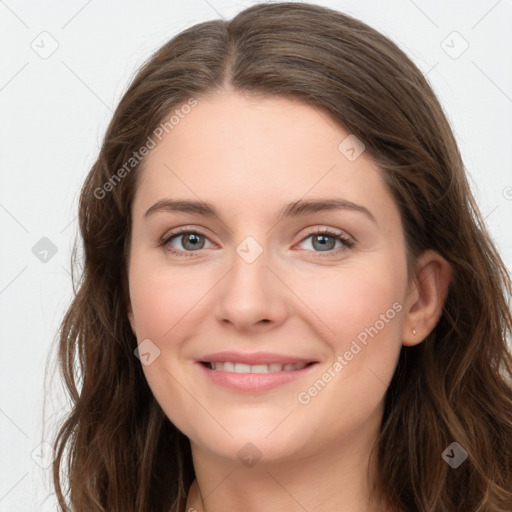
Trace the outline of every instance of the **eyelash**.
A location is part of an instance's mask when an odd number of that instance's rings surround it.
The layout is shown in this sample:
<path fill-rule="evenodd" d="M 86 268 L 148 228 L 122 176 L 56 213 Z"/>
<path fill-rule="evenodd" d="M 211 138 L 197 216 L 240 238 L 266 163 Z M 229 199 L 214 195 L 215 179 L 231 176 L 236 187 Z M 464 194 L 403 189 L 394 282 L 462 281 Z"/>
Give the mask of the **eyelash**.
<path fill-rule="evenodd" d="M 344 247 L 327 251 L 325 255 L 320 251 L 306 251 L 309 252 L 314 252 L 318 253 L 319 257 L 327 257 L 335 255 L 342 251 L 354 247 L 355 242 L 341 233 L 325 228 L 321 228 L 306 235 L 299 243 L 303 242 L 312 236 L 317 235 L 323 235 L 331 237 L 341 242 Z M 185 227 L 168 235 L 165 235 L 159 244 L 159 246 L 179 257 L 193 257 L 195 252 L 201 251 L 186 251 L 178 250 L 171 246 L 166 247 L 171 240 L 185 234 L 193 234 L 207 238 L 203 233 L 193 228 L 187 228 Z"/>

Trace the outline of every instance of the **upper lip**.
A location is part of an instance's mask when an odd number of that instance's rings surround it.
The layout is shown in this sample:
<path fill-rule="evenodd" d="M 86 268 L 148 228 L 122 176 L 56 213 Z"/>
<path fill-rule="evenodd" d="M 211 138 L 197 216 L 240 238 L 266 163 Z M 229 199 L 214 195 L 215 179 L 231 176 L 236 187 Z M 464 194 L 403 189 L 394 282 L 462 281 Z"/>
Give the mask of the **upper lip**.
<path fill-rule="evenodd" d="M 316 362 L 315 360 L 311 359 L 288 355 L 264 352 L 245 353 L 224 351 L 205 355 L 198 360 L 201 362 L 224 362 L 243 363 L 251 365 L 264 364 L 290 364 L 309 363 Z"/>

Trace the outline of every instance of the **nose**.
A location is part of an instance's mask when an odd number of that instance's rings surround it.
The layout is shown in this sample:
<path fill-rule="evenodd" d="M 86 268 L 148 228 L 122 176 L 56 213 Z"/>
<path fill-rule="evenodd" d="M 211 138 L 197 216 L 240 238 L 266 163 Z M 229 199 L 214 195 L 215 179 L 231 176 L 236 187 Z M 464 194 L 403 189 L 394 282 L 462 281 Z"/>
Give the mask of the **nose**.
<path fill-rule="evenodd" d="M 216 288 L 215 307 L 215 315 L 218 321 L 239 331 L 249 331 L 254 330 L 260 332 L 275 328 L 283 323 L 287 315 L 292 295 L 275 269 L 269 267 L 269 262 L 265 251 L 252 262 L 236 253 L 232 260 L 232 267 Z"/>

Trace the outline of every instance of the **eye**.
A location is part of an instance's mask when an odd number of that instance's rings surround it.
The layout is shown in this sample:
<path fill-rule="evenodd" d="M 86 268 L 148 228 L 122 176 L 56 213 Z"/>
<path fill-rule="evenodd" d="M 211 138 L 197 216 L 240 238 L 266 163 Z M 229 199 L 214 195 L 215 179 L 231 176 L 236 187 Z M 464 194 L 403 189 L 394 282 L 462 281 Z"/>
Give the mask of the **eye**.
<path fill-rule="evenodd" d="M 305 242 L 309 239 L 311 239 L 309 246 L 313 248 L 313 252 L 320 252 L 329 253 L 325 256 L 331 256 L 354 246 L 356 243 L 341 232 L 335 232 L 326 228 L 321 228 L 316 231 L 308 235 L 302 239 L 301 243 Z M 338 247 L 335 246 L 338 242 Z"/>
<path fill-rule="evenodd" d="M 199 251 L 205 248 L 205 241 L 214 246 L 204 234 L 193 228 L 184 227 L 177 231 L 165 235 L 159 245 L 163 247 L 168 251 L 180 257 L 194 256 L 194 253 Z M 310 247 L 313 247 L 313 252 L 322 253 L 326 253 L 325 256 L 331 256 L 354 246 L 355 242 L 341 232 L 337 232 L 326 228 L 320 228 L 302 239 L 300 243 L 303 244 L 309 239 L 311 239 Z M 176 247 L 177 244 L 182 247 Z M 323 254 L 318 256 L 324 256 Z"/>
<path fill-rule="evenodd" d="M 167 250 L 179 256 L 193 256 L 193 253 L 205 248 L 205 241 L 209 241 L 205 235 L 195 229 L 189 228 L 183 228 L 178 231 L 170 234 L 171 235 L 166 234 L 160 244 L 162 246 Z M 182 248 L 176 247 L 176 244 Z"/>

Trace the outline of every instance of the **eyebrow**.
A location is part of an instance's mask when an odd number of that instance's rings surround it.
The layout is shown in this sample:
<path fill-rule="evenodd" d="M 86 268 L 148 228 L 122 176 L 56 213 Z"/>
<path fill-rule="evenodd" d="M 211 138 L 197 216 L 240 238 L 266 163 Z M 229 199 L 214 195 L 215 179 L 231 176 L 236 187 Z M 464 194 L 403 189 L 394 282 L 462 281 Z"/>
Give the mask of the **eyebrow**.
<path fill-rule="evenodd" d="M 281 210 L 277 218 L 278 222 L 290 217 L 296 217 L 324 211 L 337 210 L 348 210 L 362 213 L 375 223 L 377 223 L 376 219 L 372 213 L 365 207 L 344 199 L 333 198 L 318 200 L 299 200 L 285 205 Z M 207 217 L 211 217 L 215 216 L 222 220 L 215 207 L 210 203 L 199 201 L 165 199 L 160 200 L 148 209 L 144 215 L 145 218 L 154 213 L 161 211 L 170 211 L 195 214 Z"/>

